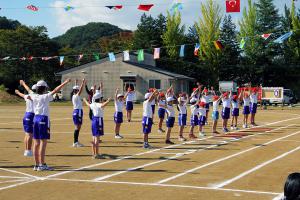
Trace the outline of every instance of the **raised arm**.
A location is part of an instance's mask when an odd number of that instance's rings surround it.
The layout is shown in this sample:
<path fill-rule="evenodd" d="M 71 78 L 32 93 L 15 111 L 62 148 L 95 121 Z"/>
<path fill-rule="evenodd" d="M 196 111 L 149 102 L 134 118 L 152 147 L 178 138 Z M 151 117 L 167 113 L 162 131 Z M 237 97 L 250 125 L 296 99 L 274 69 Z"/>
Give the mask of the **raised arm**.
<path fill-rule="evenodd" d="M 72 80 L 70 79 L 65 80 L 62 84 L 61 84 L 54 89 L 54 90 L 50 92 L 51 94 L 52 95 L 58 92 L 59 91 L 67 84 Z"/>
<path fill-rule="evenodd" d="M 90 105 L 88 101 L 84 98 L 83 99 L 84 103 L 89 107 Z"/>
<path fill-rule="evenodd" d="M 154 90 L 150 97 L 149 96 L 149 101 L 153 101 L 156 97 L 158 94 L 158 92 L 155 88 Z"/>
<path fill-rule="evenodd" d="M 104 102 L 101 106 L 101 108 L 103 108 L 108 105 L 108 104 L 111 100 L 109 97 L 106 102 Z"/>
<path fill-rule="evenodd" d="M 119 88 L 117 88 L 115 92 L 114 99 L 115 103 L 117 101 L 117 97 L 119 90 Z"/>
<path fill-rule="evenodd" d="M 243 95 L 243 90 L 241 90 L 240 95 L 239 93 L 238 99 L 241 99 Z"/>
<path fill-rule="evenodd" d="M 24 87 L 28 93 L 32 93 L 32 91 L 28 86 L 23 80 L 20 80 L 20 85 Z"/>
<path fill-rule="evenodd" d="M 99 89 L 102 93 L 103 87 L 103 85 L 102 80 L 99 85 Z"/>
<path fill-rule="evenodd" d="M 78 95 L 81 95 L 83 89 L 83 85 L 84 86 L 86 82 L 85 79 L 83 79 L 81 85 L 79 89 Z"/>
<path fill-rule="evenodd" d="M 90 90 L 88 88 L 87 84 L 85 84 L 85 87 L 87 94 L 90 94 Z"/>
<path fill-rule="evenodd" d="M 16 88 L 15 93 L 16 94 L 22 98 L 24 98 L 26 96 L 18 90 Z"/>

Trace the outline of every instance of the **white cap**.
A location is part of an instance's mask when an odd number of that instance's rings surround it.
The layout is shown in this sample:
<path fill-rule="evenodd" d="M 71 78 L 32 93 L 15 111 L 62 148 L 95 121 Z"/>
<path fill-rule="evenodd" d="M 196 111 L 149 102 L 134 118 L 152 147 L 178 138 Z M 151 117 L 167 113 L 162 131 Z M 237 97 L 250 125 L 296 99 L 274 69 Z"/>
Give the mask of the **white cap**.
<path fill-rule="evenodd" d="M 121 97 L 125 97 L 124 96 L 123 94 L 119 94 L 118 93 L 117 98 Z"/>
<path fill-rule="evenodd" d="M 99 99 L 103 96 L 99 93 L 95 93 L 93 96 L 93 100 L 98 99 Z"/>
<path fill-rule="evenodd" d="M 175 100 L 173 97 L 168 97 L 167 99 L 167 103 L 168 102 Z"/>
<path fill-rule="evenodd" d="M 47 83 L 43 80 L 41 80 L 37 82 L 36 86 L 38 87 L 45 86 L 43 87 L 48 87 Z"/>
<path fill-rule="evenodd" d="M 34 90 L 38 89 L 37 88 L 37 86 L 38 85 L 34 84 L 31 89 Z"/>
<path fill-rule="evenodd" d="M 197 98 L 192 98 L 190 101 L 190 103 L 194 103 L 197 102 Z"/>
<path fill-rule="evenodd" d="M 145 95 L 145 99 L 149 99 L 149 98 L 151 95 L 151 93 L 146 93 Z"/>
<path fill-rule="evenodd" d="M 92 85 L 91 90 L 94 90 L 94 86 L 93 87 Z"/>
<path fill-rule="evenodd" d="M 73 85 L 73 90 L 79 90 L 79 86 L 75 85 L 74 87 Z"/>
<path fill-rule="evenodd" d="M 103 96 L 101 90 L 97 90 L 96 89 L 95 94 L 99 94 L 102 98 Z"/>
<path fill-rule="evenodd" d="M 181 97 L 180 96 L 179 101 L 181 101 L 185 102 L 187 100 L 183 97 Z"/>

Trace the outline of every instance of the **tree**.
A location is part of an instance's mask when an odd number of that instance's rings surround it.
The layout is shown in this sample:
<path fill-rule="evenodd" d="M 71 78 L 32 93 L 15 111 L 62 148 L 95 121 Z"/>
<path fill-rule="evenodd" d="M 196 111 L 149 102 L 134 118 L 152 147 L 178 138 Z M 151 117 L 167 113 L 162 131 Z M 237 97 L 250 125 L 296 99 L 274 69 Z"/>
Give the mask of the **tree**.
<path fill-rule="evenodd" d="M 195 24 L 199 38 L 200 47 L 200 51 L 199 58 L 203 60 L 207 64 L 208 68 L 211 73 L 213 77 L 213 82 L 218 81 L 220 63 L 219 62 L 220 51 L 216 50 L 214 46 L 213 42 L 219 39 L 220 31 L 219 27 L 222 19 L 220 6 L 213 0 L 208 0 L 206 4 L 201 3 L 201 10 L 202 16 L 199 20 L 199 22 Z"/>
<path fill-rule="evenodd" d="M 240 57 L 240 51 L 239 44 L 237 40 L 237 33 L 236 26 L 232 21 L 231 15 L 227 15 L 229 16 L 225 16 L 223 22 L 222 26 L 220 30 L 220 36 L 219 40 L 222 44 L 224 47 L 220 55 L 220 63 L 222 67 L 220 70 L 220 77 L 224 80 L 228 79 L 229 80 L 234 80 L 235 78 L 236 72 L 236 68 L 239 63 Z"/>
<path fill-rule="evenodd" d="M 266 33 L 273 33 L 278 31 L 280 27 L 280 17 L 278 13 L 278 9 L 276 9 L 275 4 L 274 6 L 273 0 L 259 0 L 255 5 L 257 9 L 257 19 L 258 29 L 261 34 Z"/>
<path fill-rule="evenodd" d="M 7 29 L 14 30 L 19 26 L 21 25 L 20 22 L 13 20 L 8 19 L 5 17 L 1 17 L 0 15 L 0 29 Z"/>
<path fill-rule="evenodd" d="M 169 56 L 169 57 L 173 58 L 173 59 L 178 57 L 179 56 L 178 51 L 178 45 L 182 44 L 185 38 L 184 31 L 185 33 L 185 26 L 181 26 L 181 16 L 180 12 L 175 12 L 171 15 L 168 11 L 167 17 L 166 30 L 162 36 L 163 42 L 164 45 L 167 46 L 167 52 Z"/>

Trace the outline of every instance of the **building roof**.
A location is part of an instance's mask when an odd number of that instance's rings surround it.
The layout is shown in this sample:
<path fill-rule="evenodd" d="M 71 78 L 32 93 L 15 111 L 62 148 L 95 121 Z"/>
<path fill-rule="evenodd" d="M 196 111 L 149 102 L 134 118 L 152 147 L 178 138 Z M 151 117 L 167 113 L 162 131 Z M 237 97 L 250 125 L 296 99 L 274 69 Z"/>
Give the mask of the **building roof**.
<path fill-rule="evenodd" d="M 159 68 L 154 66 L 141 63 L 129 61 L 121 61 L 123 62 L 136 67 L 142 68 L 146 70 L 148 70 L 161 74 L 171 77 L 175 79 L 184 79 L 192 81 L 196 79 L 190 77 L 175 73 L 162 69 Z M 97 61 L 92 62 L 69 69 L 57 73 L 55 74 L 59 76 L 64 75 L 72 72 L 81 70 L 84 71 L 84 69 L 92 66 L 97 64 L 101 64 L 105 62 L 110 62 L 107 58 L 103 58 Z M 118 58 L 122 57 L 122 54 L 120 53 L 118 54 L 116 54 L 116 58 Z"/>

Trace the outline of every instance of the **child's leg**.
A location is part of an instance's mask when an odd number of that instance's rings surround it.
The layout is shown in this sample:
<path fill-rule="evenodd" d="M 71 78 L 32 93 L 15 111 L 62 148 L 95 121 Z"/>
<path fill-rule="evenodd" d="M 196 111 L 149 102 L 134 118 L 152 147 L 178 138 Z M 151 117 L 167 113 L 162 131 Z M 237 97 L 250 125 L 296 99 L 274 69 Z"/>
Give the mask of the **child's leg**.
<path fill-rule="evenodd" d="M 216 132 L 217 122 L 217 120 L 213 120 L 212 132 Z"/>
<path fill-rule="evenodd" d="M 227 128 L 228 120 L 229 119 L 224 119 L 223 123 L 223 127 L 226 128 Z"/>
<path fill-rule="evenodd" d="M 202 132 L 203 130 L 203 125 L 199 125 L 199 132 Z"/>
<path fill-rule="evenodd" d="M 246 114 L 244 114 L 243 119 L 243 123 L 245 126 L 246 122 Z"/>
<path fill-rule="evenodd" d="M 194 134 L 194 126 L 192 125 L 191 124 L 189 134 L 192 135 Z"/>
<path fill-rule="evenodd" d="M 170 136 L 172 128 L 173 127 L 167 127 L 166 140 L 170 140 Z"/>
<path fill-rule="evenodd" d="M 234 124 L 234 120 L 235 116 L 232 116 L 231 122 L 231 126 L 235 125 Z"/>
<path fill-rule="evenodd" d="M 183 137 L 183 134 L 184 126 L 179 126 L 179 137 Z"/>
<path fill-rule="evenodd" d="M 115 134 L 118 135 L 119 135 L 120 129 L 121 124 L 120 123 L 116 123 L 115 126 Z"/>
<path fill-rule="evenodd" d="M 94 136 L 95 150 L 95 155 L 98 155 L 99 153 L 99 136 L 95 137 Z"/>
<path fill-rule="evenodd" d="M 144 134 L 144 143 L 148 143 L 148 134 Z"/>
<path fill-rule="evenodd" d="M 32 139 L 33 135 L 30 133 L 29 132 L 28 137 L 27 150 L 31 150 L 32 148 Z"/>
<path fill-rule="evenodd" d="M 238 116 L 236 116 L 234 117 L 235 121 L 235 126 L 237 127 Z"/>
<path fill-rule="evenodd" d="M 160 131 L 162 128 L 163 118 L 159 118 L 159 124 L 158 125 Z"/>
<path fill-rule="evenodd" d="M 74 136 L 74 143 L 77 143 L 78 141 L 79 136 L 79 132 L 81 128 L 81 125 L 75 125 Z"/>
<path fill-rule="evenodd" d="M 39 157 L 39 152 L 40 144 L 40 140 L 36 139 L 34 139 L 34 147 L 33 145 L 34 148 L 33 149 L 34 157 L 36 165 L 39 165 L 40 162 Z"/>
<path fill-rule="evenodd" d="M 252 123 L 255 124 L 255 117 L 256 113 L 253 113 L 252 116 Z"/>
<path fill-rule="evenodd" d="M 28 150 L 28 135 L 29 134 L 25 133 L 24 140 L 24 144 L 25 150 Z"/>
<path fill-rule="evenodd" d="M 245 123 L 247 126 L 248 122 L 249 114 L 246 114 L 245 117 Z"/>
<path fill-rule="evenodd" d="M 92 138 L 92 143 L 91 141 L 92 147 L 92 154 L 95 155 L 96 153 L 96 152 L 95 149 L 96 151 L 95 145 L 95 141 L 94 143 L 95 137 L 94 135 Z"/>
<path fill-rule="evenodd" d="M 39 155 L 40 153 L 39 157 L 40 155 L 40 164 L 44 164 L 45 162 L 45 156 L 47 144 L 47 140 L 46 139 L 42 139 L 41 141 L 40 150 Z"/>
<path fill-rule="evenodd" d="M 127 117 L 130 122 L 131 120 L 132 111 L 130 110 L 128 111 L 127 112 Z"/>

